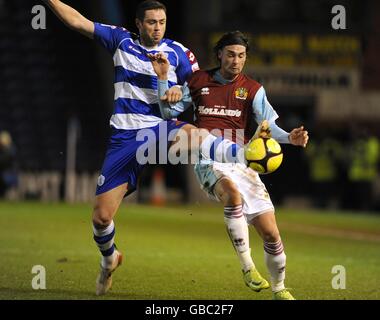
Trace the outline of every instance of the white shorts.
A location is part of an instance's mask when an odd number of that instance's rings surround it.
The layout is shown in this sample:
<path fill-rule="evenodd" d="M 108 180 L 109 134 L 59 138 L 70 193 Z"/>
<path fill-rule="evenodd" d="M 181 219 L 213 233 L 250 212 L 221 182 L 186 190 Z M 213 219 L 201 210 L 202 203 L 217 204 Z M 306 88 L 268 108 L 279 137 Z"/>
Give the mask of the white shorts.
<path fill-rule="evenodd" d="M 258 173 L 242 164 L 213 162 L 209 164 L 199 164 L 195 165 L 194 170 L 201 187 L 208 195 L 212 200 L 220 201 L 214 193 L 214 188 L 217 182 L 226 177 L 233 181 L 237 187 L 241 195 L 243 204 L 243 211 L 248 223 L 257 216 L 267 211 L 274 210 L 274 207 L 269 195 L 264 184 L 261 180 Z"/>

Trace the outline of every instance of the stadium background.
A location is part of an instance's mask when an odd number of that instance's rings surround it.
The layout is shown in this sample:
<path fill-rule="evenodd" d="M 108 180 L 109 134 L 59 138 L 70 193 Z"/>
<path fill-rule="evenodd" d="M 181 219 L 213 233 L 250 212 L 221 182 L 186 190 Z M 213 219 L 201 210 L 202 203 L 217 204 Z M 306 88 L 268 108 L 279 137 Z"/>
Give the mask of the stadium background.
<path fill-rule="evenodd" d="M 278 171 L 263 178 L 276 206 L 289 214 L 282 217 L 286 233 L 296 241 L 303 223 L 311 227 L 306 243 L 325 236 L 327 249 L 331 243 L 326 240 L 341 234 L 336 248 L 342 254 L 353 249 L 341 240 L 347 236 L 356 248 L 367 248 L 368 259 L 356 258 L 369 267 L 369 277 L 374 275 L 374 266 L 380 259 L 375 247 L 380 238 L 380 223 L 377 214 L 380 210 L 379 142 L 380 98 L 380 4 L 376 1 L 339 1 L 346 9 L 347 30 L 333 30 L 331 9 L 337 2 L 332 0 L 310 1 L 245 0 L 235 1 L 161 1 L 168 6 L 167 37 L 180 41 L 194 52 L 202 68 L 213 67 L 212 47 L 220 33 L 238 29 L 249 35 L 252 47 L 245 71 L 265 86 L 270 101 L 280 115 L 279 123 L 286 131 L 302 123 L 310 132 L 310 145 L 306 150 L 284 145 L 284 163 Z M 32 239 L 34 233 L 15 226 L 20 217 L 33 224 L 36 216 L 49 227 L 49 210 L 61 212 L 73 219 L 70 212 L 82 212 L 81 218 L 90 212 L 98 171 L 101 166 L 109 134 L 108 123 L 113 107 L 113 75 L 112 60 L 100 46 L 67 28 L 47 9 L 47 30 L 33 30 L 31 8 L 40 2 L 17 0 L 10 1 L 0 0 L 0 131 L 8 131 L 12 138 L 14 160 L 10 168 L 6 168 L 8 188 L 0 205 L 0 222 L 13 226 L 9 231 L 9 247 L 25 245 L 18 232 L 29 232 Z M 210 212 L 215 212 L 211 219 L 217 221 L 216 208 L 201 192 L 189 166 L 151 166 L 140 180 L 141 190 L 126 200 L 128 204 L 120 210 L 138 212 L 149 221 L 159 221 L 159 214 L 170 225 L 168 213 L 152 207 L 136 207 L 135 203 L 173 206 L 179 215 L 185 212 L 205 212 L 206 220 Z M 135 33 L 134 14 L 137 1 L 100 0 L 72 1 L 67 2 L 91 20 L 123 26 Z M 19 292 L 11 285 L 0 287 L 0 297 L 29 297 L 29 291 Z M 379 298 L 378 291 L 373 290 L 350 298 Z M 227 241 L 221 244 L 232 264 L 236 263 Z M 170 294 L 159 296 L 153 291 L 149 297 L 175 298 L 192 296 Z M 343 298 L 339 296 L 319 294 L 319 298 Z M 219 227 L 221 240 L 224 236 L 222 223 Z M 359 171 L 361 164 L 371 172 Z M 377 275 L 373 288 L 380 281 Z M 314 298 L 304 293 L 303 298 Z M 149 214 L 158 211 L 154 218 Z M 184 203 L 188 206 L 175 207 Z"/>

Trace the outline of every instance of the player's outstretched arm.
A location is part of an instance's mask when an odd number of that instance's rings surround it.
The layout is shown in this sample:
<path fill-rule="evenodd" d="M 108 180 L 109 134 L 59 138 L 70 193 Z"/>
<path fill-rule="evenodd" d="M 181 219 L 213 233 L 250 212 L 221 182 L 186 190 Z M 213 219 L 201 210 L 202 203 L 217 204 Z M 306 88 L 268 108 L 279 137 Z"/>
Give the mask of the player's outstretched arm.
<path fill-rule="evenodd" d="M 95 28 L 94 23 L 83 16 L 76 10 L 62 2 L 58 0 L 43 0 L 50 8 L 54 13 L 65 25 L 74 30 L 92 39 L 94 38 L 94 32 Z"/>

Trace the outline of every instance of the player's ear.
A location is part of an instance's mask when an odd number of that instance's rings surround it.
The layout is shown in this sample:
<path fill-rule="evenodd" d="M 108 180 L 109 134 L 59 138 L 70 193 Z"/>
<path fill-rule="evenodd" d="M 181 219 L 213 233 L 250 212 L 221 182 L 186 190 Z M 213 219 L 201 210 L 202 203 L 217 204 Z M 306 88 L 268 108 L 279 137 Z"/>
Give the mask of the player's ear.
<path fill-rule="evenodd" d="M 219 48 L 218 53 L 217 55 L 219 60 L 221 60 L 222 56 L 222 49 L 221 51 Z"/>
<path fill-rule="evenodd" d="M 141 21 L 137 18 L 135 19 L 135 23 L 139 31 L 141 29 L 142 25 Z"/>

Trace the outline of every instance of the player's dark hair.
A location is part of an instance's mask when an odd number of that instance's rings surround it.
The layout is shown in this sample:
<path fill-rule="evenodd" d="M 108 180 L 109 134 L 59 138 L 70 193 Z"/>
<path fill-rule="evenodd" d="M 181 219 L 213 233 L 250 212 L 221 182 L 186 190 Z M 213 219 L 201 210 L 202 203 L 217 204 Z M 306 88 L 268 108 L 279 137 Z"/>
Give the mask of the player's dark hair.
<path fill-rule="evenodd" d="M 141 21 L 143 21 L 145 17 L 145 13 L 148 9 L 149 10 L 161 9 L 165 11 L 165 14 L 167 11 L 166 6 L 160 2 L 155 0 L 146 0 L 139 3 L 136 10 L 136 18 Z"/>
<path fill-rule="evenodd" d="M 238 31 L 234 31 L 226 33 L 221 37 L 215 46 L 213 50 L 216 57 L 217 61 L 220 61 L 219 56 L 218 58 L 219 50 L 223 50 L 224 47 L 230 45 L 241 45 L 245 47 L 246 47 L 246 51 L 248 54 L 249 48 L 249 42 L 247 37 L 241 32 L 237 30 Z"/>

